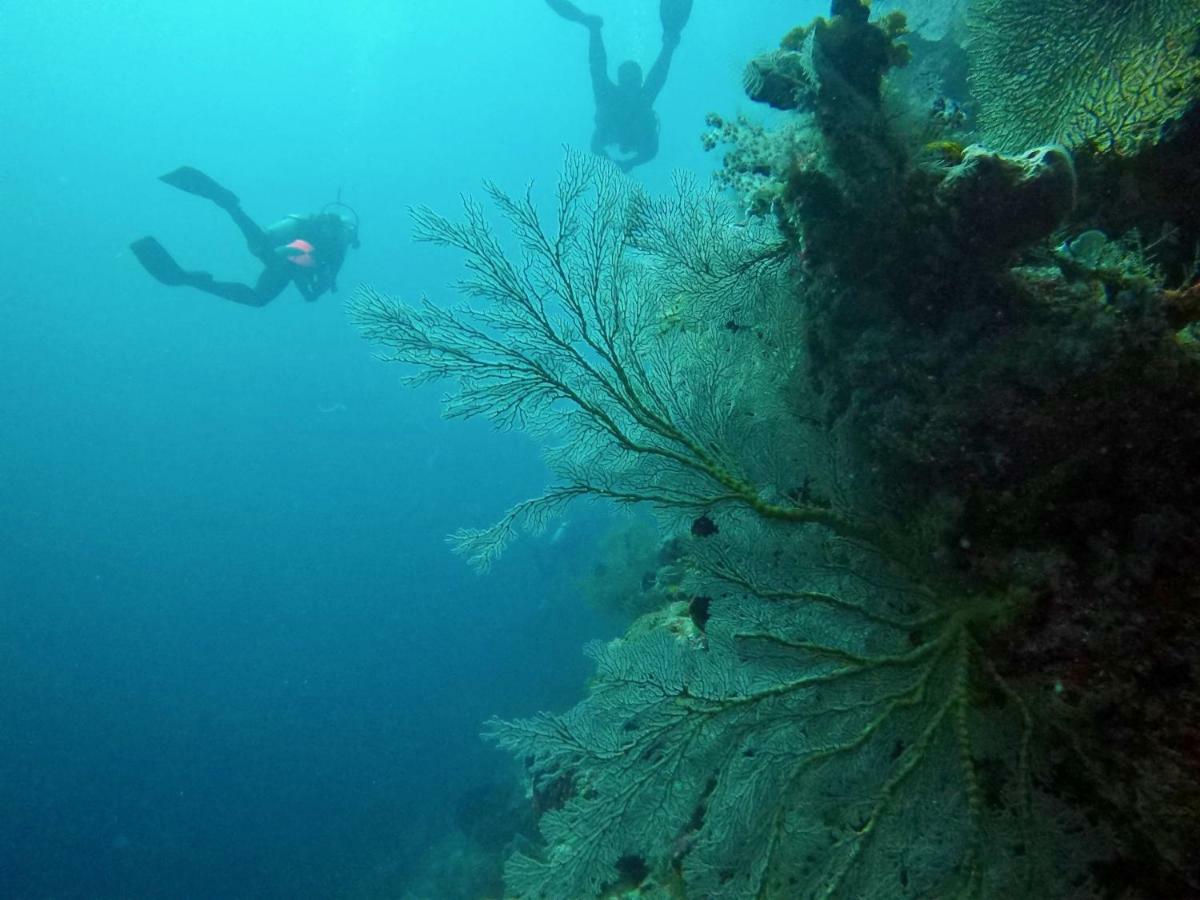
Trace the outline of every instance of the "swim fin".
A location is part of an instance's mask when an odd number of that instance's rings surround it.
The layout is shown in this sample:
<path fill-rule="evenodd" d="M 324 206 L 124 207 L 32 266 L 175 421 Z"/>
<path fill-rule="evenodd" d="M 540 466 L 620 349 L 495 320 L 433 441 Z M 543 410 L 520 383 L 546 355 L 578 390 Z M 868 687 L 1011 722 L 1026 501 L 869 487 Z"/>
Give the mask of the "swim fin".
<path fill-rule="evenodd" d="M 660 15 L 664 36 L 673 36 L 678 38 L 689 19 L 693 4 L 693 0 L 660 0 Z"/>
<path fill-rule="evenodd" d="M 170 286 L 179 286 L 189 282 L 189 274 L 179 266 L 162 245 L 154 237 L 145 237 L 132 243 L 130 247 L 133 252 L 146 271 L 163 284 Z"/>
<path fill-rule="evenodd" d="M 179 189 L 210 200 L 221 207 L 238 206 L 239 198 L 230 191 L 199 170 L 189 166 L 183 166 L 159 177 L 164 182 Z"/>
<path fill-rule="evenodd" d="M 577 22 L 581 24 L 588 25 L 590 20 L 596 17 L 590 16 L 581 10 L 573 3 L 568 0 L 546 0 L 548 6 L 561 17 L 570 21 Z"/>

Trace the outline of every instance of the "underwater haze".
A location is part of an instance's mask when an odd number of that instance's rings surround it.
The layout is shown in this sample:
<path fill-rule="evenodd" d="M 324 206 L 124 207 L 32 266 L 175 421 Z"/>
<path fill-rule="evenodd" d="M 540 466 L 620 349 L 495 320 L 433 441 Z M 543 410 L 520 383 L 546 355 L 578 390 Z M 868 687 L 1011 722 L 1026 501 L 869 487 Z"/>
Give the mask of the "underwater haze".
<path fill-rule="evenodd" d="M 0 894 L 5 899 L 425 897 L 415 885 L 450 831 L 482 815 L 470 800 L 512 780 L 512 762 L 477 738 L 483 719 L 565 708 L 578 698 L 591 665 L 579 650 L 588 639 L 615 634 L 625 623 L 581 600 L 574 584 L 604 526 L 601 515 L 577 509 L 562 530 L 514 548 L 485 578 L 474 574 L 443 541 L 455 527 L 486 524 L 547 480 L 533 443 L 480 422 L 444 423 L 436 385 L 408 391 L 350 326 L 342 302 L 361 281 L 405 297 L 450 302 L 458 261 L 434 247 L 412 244 L 408 208 L 426 204 L 449 213 L 486 178 L 516 191 L 532 178 L 549 202 L 565 145 L 587 148 L 593 119 L 584 30 L 557 19 L 541 0 L 205 3 L 51 0 L 0 9 L 0 197 L 2 398 L 0 402 Z M 198 167 L 235 192 L 250 216 L 263 223 L 341 199 L 360 215 L 362 247 L 347 257 L 338 294 L 307 305 L 293 289 L 260 310 L 154 282 L 127 247 L 150 233 L 186 266 L 251 281 L 257 266 L 221 211 L 156 179 L 181 164 Z M 663 128 L 659 156 L 633 176 L 657 190 L 680 168 L 708 177 L 714 163 L 699 143 L 705 112 L 743 109 L 741 65 L 822 5 L 698 0 L 657 107 Z M 612 65 L 630 55 L 650 65 L 660 34 L 653 0 L 599 0 Z"/>

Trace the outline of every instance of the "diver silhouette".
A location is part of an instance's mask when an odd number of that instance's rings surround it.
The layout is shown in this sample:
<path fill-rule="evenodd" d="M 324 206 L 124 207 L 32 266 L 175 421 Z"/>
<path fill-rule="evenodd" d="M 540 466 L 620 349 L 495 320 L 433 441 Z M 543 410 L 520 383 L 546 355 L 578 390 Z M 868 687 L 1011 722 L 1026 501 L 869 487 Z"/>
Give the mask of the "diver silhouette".
<path fill-rule="evenodd" d="M 344 261 L 347 249 L 359 247 L 357 215 L 340 201 L 327 205 L 321 212 L 306 216 L 291 215 L 263 230 L 242 209 L 236 196 L 199 170 L 185 166 L 159 177 L 167 184 L 209 200 L 227 212 L 242 232 L 251 253 L 264 264 L 264 268 L 254 287 L 239 283 L 216 281 L 208 272 L 183 270 L 154 237 L 144 237 L 129 245 L 139 262 L 158 281 L 169 286 L 187 286 L 245 305 L 264 306 L 280 295 L 289 284 L 294 284 L 307 301 L 314 301 L 326 291 L 337 292 L 336 277 Z M 327 210 L 331 207 L 342 207 L 354 215 L 353 220 Z"/>
<path fill-rule="evenodd" d="M 660 15 L 663 31 L 661 50 L 644 81 L 639 64 L 629 59 L 618 66 L 616 83 L 609 78 L 606 51 L 602 37 L 603 18 L 584 12 L 568 0 L 545 0 L 551 9 L 563 18 L 584 25 L 589 31 L 589 67 L 596 106 L 595 127 L 591 143 L 592 152 L 610 159 L 625 172 L 650 160 L 657 154 L 659 141 L 659 120 L 652 106 L 665 83 L 672 57 L 691 12 L 692 0 L 660 0 Z M 607 148 L 615 145 L 622 155 L 613 157 Z"/>

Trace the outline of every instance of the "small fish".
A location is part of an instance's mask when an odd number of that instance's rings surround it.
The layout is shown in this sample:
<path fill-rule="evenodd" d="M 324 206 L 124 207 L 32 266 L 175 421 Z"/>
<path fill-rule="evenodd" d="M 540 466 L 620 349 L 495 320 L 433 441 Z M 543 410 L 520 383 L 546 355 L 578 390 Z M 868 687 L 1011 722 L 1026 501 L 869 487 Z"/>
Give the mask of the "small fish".
<path fill-rule="evenodd" d="M 1094 267 L 1098 262 L 1101 254 L 1108 242 L 1106 235 L 1101 231 L 1092 228 L 1064 242 L 1058 247 L 1058 251 L 1085 266 Z"/>

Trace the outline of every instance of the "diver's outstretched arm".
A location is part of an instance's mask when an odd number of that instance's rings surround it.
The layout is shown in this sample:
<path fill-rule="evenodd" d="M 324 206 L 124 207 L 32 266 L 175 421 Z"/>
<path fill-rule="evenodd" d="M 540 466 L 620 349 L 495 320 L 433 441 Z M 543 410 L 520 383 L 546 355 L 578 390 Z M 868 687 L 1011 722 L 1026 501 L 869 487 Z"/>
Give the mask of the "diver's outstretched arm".
<path fill-rule="evenodd" d="M 643 93 L 648 103 L 652 106 L 664 86 L 669 70 L 673 54 L 678 44 L 678 36 L 671 37 L 664 35 L 662 47 L 643 84 Z"/>
<path fill-rule="evenodd" d="M 663 44 L 658 57 L 649 72 L 644 83 L 643 89 L 648 102 L 653 103 L 665 84 L 673 54 L 678 45 L 682 31 L 690 16 L 693 0 L 660 0 L 660 16 L 663 27 Z"/>
<path fill-rule="evenodd" d="M 594 93 L 597 99 L 614 87 L 608 77 L 606 52 L 602 36 L 603 19 L 598 16 L 585 13 L 569 0 L 546 0 L 548 6 L 564 19 L 582 24 L 589 29 L 589 69 Z"/>
<path fill-rule="evenodd" d="M 607 58 L 600 26 L 589 27 L 589 70 L 595 97 L 598 101 L 605 95 L 615 89 L 615 85 L 609 80 Z"/>

